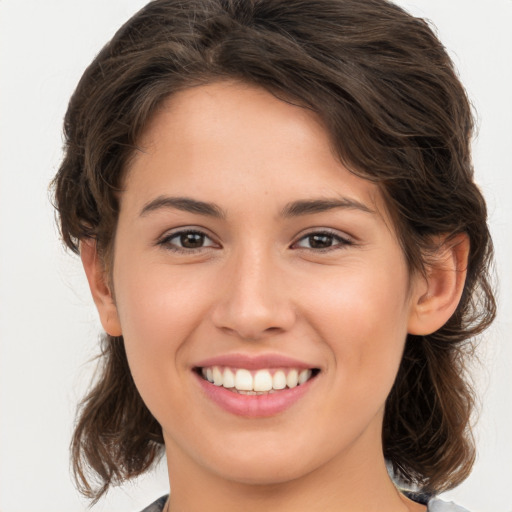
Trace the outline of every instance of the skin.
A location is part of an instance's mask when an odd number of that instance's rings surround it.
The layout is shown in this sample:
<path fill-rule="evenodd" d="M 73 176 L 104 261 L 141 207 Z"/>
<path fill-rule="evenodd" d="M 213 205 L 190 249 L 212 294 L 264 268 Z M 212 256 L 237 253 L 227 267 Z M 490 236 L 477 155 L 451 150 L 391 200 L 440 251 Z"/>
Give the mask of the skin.
<path fill-rule="evenodd" d="M 331 153 L 328 136 L 315 114 L 282 101 L 262 89 L 231 81 L 188 89 L 171 97 L 151 122 L 129 167 L 120 199 L 120 212 L 114 247 L 112 276 L 107 278 L 91 241 L 82 242 L 82 257 L 103 326 L 111 335 L 123 335 L 131 371 L 141 396 L 163 428 L 172 493 L 169 506 L 172 511 L 208 510 L 351 511 L 384 511 L 426 510 L 400 495 L 386 473 L 381 440 L 384 405 L 399 366 L 407 333 L 425 334 L 439 328 L 454 311 L 462 290 L 467 243 L 464 238 L 440 251 L 440 264 L 429 269 L 426 277 L 410 273 L 381 194 L 375 185 L 350 173 Z M 244 418 L 229 413 L 205 397 L 192 370 L 199 360 L 229 353 L 286 355 L 303 361 L 320 370 L 307 393 L 289 409 L 268 418 Z M 187 211 L 164 203 L 162 197 L 182 197 L 215 204 L 222 217 Z M 346 205 L 298 215 L 282 215 L 293 201 L 342 200 Z M 204 232 L 204 245 L 194 250 L 181 247 L 178 232 L 190 230 Z M 328 232 L 323 238 L 325 250 L 312 245 L 311 233 Z"/>

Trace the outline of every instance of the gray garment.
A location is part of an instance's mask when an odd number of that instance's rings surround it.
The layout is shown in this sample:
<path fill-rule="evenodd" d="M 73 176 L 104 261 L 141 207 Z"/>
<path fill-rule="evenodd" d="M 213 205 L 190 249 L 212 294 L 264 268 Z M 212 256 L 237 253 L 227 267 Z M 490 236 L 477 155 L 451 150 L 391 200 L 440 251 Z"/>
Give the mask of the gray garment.
<path fill-rule="evenodd" d="M 433 498 L 428 503 L 428 509 L 427 507 L 428 512 L 469 512 L 468 510 L 457 505 L 452 502 L 446 502 L 439 499 Z"/>
<path fill-rule="evenodd" d="M 433 498 L 428 501 L 427 510 L 429 512 L 470 512 L 466 509 L 456 505 L 452 502 L 448 503 L 437 498 Z M 162 512 L 166 502 L 168 496 L 163 496 L 143 510 L 142 512 Z"/>
<path fill-rule="evenodd" d="M 168 497 L 168 495 L 167 495 L 160 498 L 143 510 L 142 512 L 162 512 Z"/>

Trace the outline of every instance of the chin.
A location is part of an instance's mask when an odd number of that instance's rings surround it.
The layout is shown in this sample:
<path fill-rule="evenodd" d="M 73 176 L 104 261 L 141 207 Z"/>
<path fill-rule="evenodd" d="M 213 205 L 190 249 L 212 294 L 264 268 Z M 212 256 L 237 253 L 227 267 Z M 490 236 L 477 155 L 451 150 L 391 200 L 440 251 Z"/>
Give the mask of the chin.
<path fill-rule="evenodd" d="M 296 480 L 310 472 L 305 467 L 297 466 L 296 461 L 297 457 L 295 457 L 295 463 L 290 463 L 285 465 L 280 461 L 269 461 L 254 463 L 254 461 L 249 461 L 245 464 L 239 462 L 232 467 L 225 467 L 223 473 L 218 473 L 221 478 L 245 485 L 264 486 L 281 485 Z"/>
<path fill-rule="evenodd" d="M 230 454 L 225 454 L 217 464 L 211 464 L 210 468 L 216 472 L 218 476 L 224 479 L 248 485 L 274 485 L 286 483 L 296 480 L 318 468 L 323 463 L 316 458 L 322 454 L 309 454 L 299 447 L 292 450 L 287 450 L 283 447 L 268 446 L 267 449 L 256 449 L 245 451 L 242 456 L 236 451 Z"/>

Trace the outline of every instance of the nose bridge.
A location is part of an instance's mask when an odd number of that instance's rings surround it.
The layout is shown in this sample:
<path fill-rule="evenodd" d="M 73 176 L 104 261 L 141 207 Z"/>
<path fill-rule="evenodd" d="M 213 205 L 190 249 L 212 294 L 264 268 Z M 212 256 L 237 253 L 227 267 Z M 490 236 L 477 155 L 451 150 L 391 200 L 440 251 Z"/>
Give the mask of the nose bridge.
<path fill-rule="evenodd" d="M 224 276 L 225 282 L 215 310 L 214 319 L 217 327 L 232 332 L 245 339 L 258 339 L 268 334 L 289 329 L 294 320 L 293 308 L 283 284 L 283 275 L 278 263 L 278 257 L 271 248 L 252 243 L 233 252 L 227 264 Z"/>

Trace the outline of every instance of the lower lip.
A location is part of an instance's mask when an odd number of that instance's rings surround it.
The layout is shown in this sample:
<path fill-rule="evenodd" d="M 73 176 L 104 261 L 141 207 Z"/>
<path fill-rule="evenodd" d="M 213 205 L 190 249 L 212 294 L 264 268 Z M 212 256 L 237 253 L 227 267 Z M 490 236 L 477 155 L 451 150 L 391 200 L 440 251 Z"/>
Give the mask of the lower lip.
<path fill-rule="evenodd" d="M 310 388 L 312 383 L 318 377 L 313 377 L 305 383 L 290 389 L 286 389 L 267 394 L 257 395 L 247 395 L 233 392 L 221 386 L 217 386 L 204 379 L 200 376 L 195 374 L 203 390 L 210 399 L 226 411 L 239 416 L 250 417 L 268 417 L 276 415 L 284 411 L 290 407 L 306 394 Z"/>

